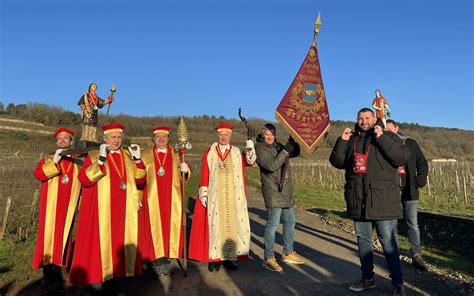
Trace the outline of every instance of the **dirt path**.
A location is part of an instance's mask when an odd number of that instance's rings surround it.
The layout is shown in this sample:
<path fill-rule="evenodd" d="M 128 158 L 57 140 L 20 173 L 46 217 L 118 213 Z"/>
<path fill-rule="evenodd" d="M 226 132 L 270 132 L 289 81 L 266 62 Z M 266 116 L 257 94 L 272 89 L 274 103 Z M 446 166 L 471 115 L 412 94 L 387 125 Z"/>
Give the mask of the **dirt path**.
<path fill-rule="evenodd" d="M 262 269 L 263 245 L 263 236 L 266 214 L 262 198 L 259 192 L 253 188 L 249 188 L 249 208 L 252 234 L 251 239 L 251 261 L 239 263 L 239 271 L 227 271 L 223 268 L 218 272 L 208 272 L 206 263 L 202 263 L 190 261 L 188 275 L 185 279 L 174 261 L 172 276 L 156 278 L 149 273 L 139 278 L 126 279 L 127 293 L 131 295 L 203 295 L 207 296 L 218 295 L 356 295 L 348 290 L 348 285 L 360 276 L 358 253 L 354 235 L 326 223 L 318 215 L 302 210 L 296 210 L 295 250 L 307 260 L 306 265 L 283 265 L 284 270 L 281 274 Z M 464 293 L 456 283 L 446 281 L 431 273 L 415 273 L 411 266 L 404 264 L 403 269 L 408 295 L 463 295 Z M 377 288 L 362 293 L 362 295 L 391 295 L 391 287 L 383 256 L 377 254 L 375 258 L 375 268 Z M 84 288 L 70 287 L 42 290 L 37 281 L 19 291 L 14 292 L 23 295 L 51 295 L 55 294 L 82 295 L 88 291 Z M 277 260 L 280 260 L 282 248 L 281 225 L 276 238 Z"/>

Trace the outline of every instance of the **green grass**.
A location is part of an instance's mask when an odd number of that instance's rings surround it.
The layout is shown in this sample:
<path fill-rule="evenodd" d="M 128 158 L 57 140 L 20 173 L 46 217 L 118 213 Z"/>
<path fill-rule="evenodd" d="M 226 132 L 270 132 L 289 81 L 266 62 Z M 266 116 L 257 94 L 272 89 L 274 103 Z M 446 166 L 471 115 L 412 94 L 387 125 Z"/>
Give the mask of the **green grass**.
<path fill-rule="evenodd" d="M 38 278 L 41 274 L 41 270 L 34 270 L 31 265 L 35 244 L 34 238 L 26 241 L 16 241 L 7 237 L 6 239 L 0 241 L 0 291 L 3 289 L 16 282 L 23 282 Z"/>
<path fill-rule="evenodd" d="M 464 197 L 458 193 L 458 202 L 453 198 L 454 194 L 444 194 L 444 196 L 439 196 L 436 201 L 433 197 L 429 198 L 428 195 L 427 190 L 423 190 L 421 193 L 419 202 L 418 206 L 421 210 L 430 212 L 435 213 L 458 216 L 470 217 L 474 217 L 474 203 L 472 200 L 472 193 L 471 193 L 467 204 L 463 203 Z"/>

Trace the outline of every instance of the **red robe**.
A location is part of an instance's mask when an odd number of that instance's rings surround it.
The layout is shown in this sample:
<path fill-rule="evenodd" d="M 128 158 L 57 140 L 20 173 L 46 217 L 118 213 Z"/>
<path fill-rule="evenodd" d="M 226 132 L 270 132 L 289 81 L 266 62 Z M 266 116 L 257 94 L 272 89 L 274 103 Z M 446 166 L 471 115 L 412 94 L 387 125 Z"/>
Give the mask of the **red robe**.
<path fill-rule="evenodd" d="M 82 285 L 98 283 L 114 278 L 139 275 L 141 271 L 140 256 L 137 251 L 138 229 L 138 211 L 142 193 L 137 188 L 137 184 L 143 184 L 147 181 L 143 163 L 136 165 L 127 151 L 121 149 L 121 154 L 109 153 L 103 166 L 98 164 L 98 151 L 90 152 L 79 174 L 79 179 L 83 186 L 83 190 L 79 213 L 75 247 L 72 265 L 69 279 L 71 283 Z M 119 186 L 122 182 L 126 183 L 126 190 L 121 190 Z M 126 166 L 122 172 L 121 162 Z"/>
<path fill-rule="evenodd" d="M 39 224 L 35 250 L 32 262 L 33 268 L 41 268 L 46 265 L 51 264 L 59 266 L 66 266 L 71 248 L 71 232 L 74 216 L 80 193 L 81 186 L 77 177 L 82 161 L 73 158 L 63 157 L 59 164 L 55 166 L 52 156 L 47 156 L 42 159 L 34 170 L 34 174 L 37 180 L 41 181 L 39 208 Z M 63 178 L 69 178 L 67 184 L 62 183 Z"/>
<path fill-rule="evenodd" d="M 377 107 L 376 111 L 376 118 L 381 119 L 385 119 L 385 105 L 388 104 L 387 100 L 382 96 L 381 97 L 375 98 L 374 97 L 373 104 L 374 108 Z"/>
<path fill-rule="evenodd" d="M 181 176 L 179 168 L 179 155 L 168 145 L 166 154 L 161 152 L 156 153 L 156 145 L 150 149 L 145 150 L 142 155 L 142 159 L 146 167 L 147 175 L 147 180 L 142 202 L 143 207 L 139 214 L 139 250 L 144 261 L 153 261 L 161 257 L 174 258 L 181 258 L 183 249 L 182 228 L 182 207 L 181 184 Z M 157 175 L 160 167 L 160 162 L 166 173 L 162 176 Z M 191 175 L 189 170 L 186 180 Z"/>
<path fill-rule="evenodd" d="M 243 260 L 247 259 L 250 245 L 250 229 L 245 192 L 246 190 L 244 168 L 248 165 L 245 156 L 245 152 L 241 154 L 239 149 L 231 146 L 231 152 L 223 159 L 218 160 L 216 152 L 219 148 L 216 142 L 204 153 L 201 164 L 200 196 L 207 196 L 207 207 L 204 207 L 198 196 L 196 199 L 189 244 L 189 258 L 195 260 L 203 262 L 216 262 L 224 260 Z M 233 196 L 229 202 L 236 214 L 232 216 L 232 223 L 224 216 L 217 220 L 215 219 L 222 214 L 221 208 L 214 206 L 220 203 L 225 203 L 225 196 Z M 223 189 L 218 175 L 222 173 L 218 163 L 225 162 L 227 168 L 232 167 L 232 173 L 233 179 L 226 179 L 231 185 Z M 235 224 L 235 229 L 230 230 L 232 234 L 227 240 L 222 230 L 227 228 L 230 224 Z M 211 218 L 212 224 L 208 219 Z"/>

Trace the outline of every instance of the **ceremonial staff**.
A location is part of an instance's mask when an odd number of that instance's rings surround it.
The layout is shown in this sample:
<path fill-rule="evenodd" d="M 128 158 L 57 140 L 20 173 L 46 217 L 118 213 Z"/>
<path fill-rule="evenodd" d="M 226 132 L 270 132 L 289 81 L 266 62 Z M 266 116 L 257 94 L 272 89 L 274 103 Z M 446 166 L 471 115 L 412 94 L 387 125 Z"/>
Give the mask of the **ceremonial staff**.
<path fill-rule="evenodd" d="M 239 118 L 243 121 L 247 129 L 247 138 L 248 140 L 252 140 L 255 135 L 254 131 L 253 130 L 250 126 L 246 118 L 241 115 L 241 108 L 239 108 L 238 111 Z"/>
<path fill-rule="evenodd" d="M 185 197 L 185 174 L 187 173 L 181 171 L 181 186 L 182 208 L 182 225 L 183 253 L 183 262 L 182 266 L 184 278 L 187 276 L 187 242 L 186 237 L 187 229 L 186 216 L 187 200 Z M 174 148 L 175 152 L 179 152 L 180 163 L 185 163 L 185 151 L 191 149 L 192 145 L 188 141 L 188 133 L 185 122 L 183 117 L 181 117 L 178 125 L 177 138 L 177 142 Z"/>
<path fill-rule="evenodd" d="M 115 85 L 112 85 L 110 90 L 111 92 L 110 98 L 111 97 L 113 98 L 115 91 L 116 93 L 116 89 Z M 108 120 L 109 114 L 111 103 L 109 103 L 107 108 L 106 117 L 106 121 Z"/>

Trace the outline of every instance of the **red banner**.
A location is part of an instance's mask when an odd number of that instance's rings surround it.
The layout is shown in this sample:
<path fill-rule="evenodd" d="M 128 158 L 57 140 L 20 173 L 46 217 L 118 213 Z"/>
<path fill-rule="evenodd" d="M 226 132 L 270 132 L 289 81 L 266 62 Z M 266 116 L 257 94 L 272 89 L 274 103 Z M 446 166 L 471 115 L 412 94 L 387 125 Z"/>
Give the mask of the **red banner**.
<path fill-rule="evenodd" d="M 296 76 L 276 110 L 275 114 L 276 118 L 300 145 L 307 154 L 312 154 L 321 143 L 329 132 L 330 120 L 321 73 L 316 43 L 315 39 L 305 59 Z"/>

